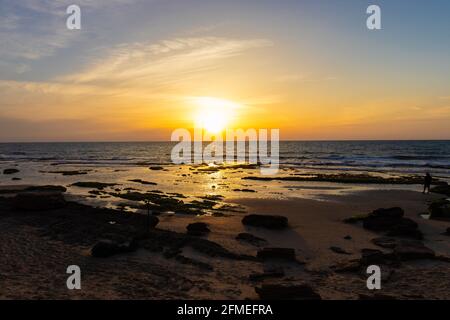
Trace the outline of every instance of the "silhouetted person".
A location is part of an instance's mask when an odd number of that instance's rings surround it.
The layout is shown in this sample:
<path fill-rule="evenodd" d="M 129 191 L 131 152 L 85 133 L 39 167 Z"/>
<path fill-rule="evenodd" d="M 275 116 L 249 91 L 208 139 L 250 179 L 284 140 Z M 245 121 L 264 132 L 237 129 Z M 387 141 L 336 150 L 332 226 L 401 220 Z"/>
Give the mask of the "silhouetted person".
<path fill-rule="evenodd" d="M 424 188 L 423 193 L 425 194 L 427 190 L 427 193 L 431 192 L 430 191 L 431 184 L 432 180 L 432 176 L 427 172 L 424 179 Z"/>

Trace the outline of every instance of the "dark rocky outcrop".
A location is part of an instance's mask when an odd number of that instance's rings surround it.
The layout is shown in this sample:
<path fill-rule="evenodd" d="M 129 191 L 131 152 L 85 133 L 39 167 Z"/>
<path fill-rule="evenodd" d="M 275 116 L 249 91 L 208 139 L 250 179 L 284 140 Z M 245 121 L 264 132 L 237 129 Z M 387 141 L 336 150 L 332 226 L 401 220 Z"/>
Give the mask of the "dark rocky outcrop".
<path fill-rule="evenodd" d="M 186 228 L 189 235 L 197 236 L 201 236 L 206 234 L 210 232 L 210 231 L 207 224 L 202 222 L 196 222 L 198 223 L 193 223 L 189 224 Z"/>
<path fill-rule="evenodd" d="M 402 241 L 395 247 L 393 252 L 394 256 L 403 261 L 410 260 L 429 259 L 433 259 L 435 256 L 435 252 L 429 248 L 424 246 L 421 242 L 415 241 Z"/>
<path fill-rule="evenodd" d="M 291 261 L 296 261 L 296 257 L 295 250 L 291 248 L 262 248 L 264 249 L 258 251 L 257 254 L 257 258 L 263 260 L 275 259 Z"/>
<path fill-rule="evenodd" d="M 13 168 L 8 168 L 10 169 L 5 169 L 3 170 L 3 174 L 7 175 L 12 174 L 14 174 L 20 172 L 20 170 Z"/>
<path fill-rule="evenodd" d="M 434 201 L 429 205 L 430 219 L 450 219 L 450 201 L 449 201 L 445 199 L 441 199 L 439 200 Z"/>
<path fill-rule="evenodd" d="M 379 237 L 371 240 L 371 242 L 380 247 L 384 248 L 388 248 L 392 249 L 397 245 L 398 241 L 399 240 L 391 237 Z"/>
<path fill-rule="evenodd" d="M 116 241 L 110 240 L 101 240 L 94 245 L 91 250 L 91 255 L 94 257 L 106 258 L 118 254 L 132 252 L 137 249 L 137 242 L 133 240 L 129 242 L 120 243 Z"/>
<path fill-rule="evenodd" d="M 373 264 L 387 266 L 396 268 L 400 266 L 403 261 L 428 259 L 446 262 L 450 262 L 450 257 L 435 255 L 434 251 L 424 245 L 421 241 L 415 240 L 409 240 L 386 237 L 380 237 L 372 240 L 373 243 L 384 248 L 392 249 L 392 252 L 384 252 L 380 250 L 368 248 L 361 249 L 361 258 L 339 263 L 339 264 L 330 267 L 337 273 L 347 272 L 361 272 L 366 267 Z"/>
<path fill-rule="evenodd" d="M 354 259 L 352 260 L 338 263 L 337 265 L 334 265 L 329 268 L 333 269 L 336 273 L 343 273 L 350 272 L 348 273 L 358 272 L 361 268 L 362 267 L 360 259 Z"/>
<path fill-rule="evenodd" d="M 62 186 L 48 185 L 44 185 L 42 186 L 32 186 L 25 189 L 24 191 L 28 191 L 39 192 L 41 191 L 46 192 L 58 192 L 63 193 L 67 191 L 67 189 L 66 188 Z"/>
<path fill-rule="evenodd" d="M 118 185 L 114 183 L 110 183 L 92 182 L 77 182 L 72 184 L 72 186 L 74 186 L 84 188 L 92 188 L 101 190 L 107 187 L 110 187 Z"/>
<path fill-rule="evenodd" d="M 361 254 L 360 263 L 362 265 L 381 264 L 385 264 L 388 260 L 391 260 L 392 256 L 392 255 L 385 253 L 380 250 L 367 248 L 365 248 L 361 250 Z"/>
<path fill-rule="evenodd" d="M 226 249 L 217 243 L 198 237 L 180 233 L 164 230 L 155 229 L 143 234 L 137 238 L 139 246 L 153 252 L 163 252 L 164 256 L 169 257 L 174 257 L 180 254 L 183 247 L 190 247 L 198 252 L 211 257 L 218 257 L 239 260 L 243 260 L 256 261 L 256 257 L 245 255 L 236 254 Z"/>
<path fill-rule="evenodd" d="M 364 228 L 372 231 L 383 232 L 389 236 L 395 236 L 406 237 L 419 240 L 423 239 L 423 234 L 418 228 L 418 224 L 411 219 L 405 218 L 403 209 L 398 207 L 388 208 L 389 209 L 380 208 L 367 215 L 356 216 L 345 219 L 344 222 L 349 223 L 356 223 L 361 221 Z"/>
<path fill-rule="evenodd" d="M 265 239 L 258 237 L 255 236 L 249 233 L 241 233 L 236 236 L 236 240 L 243 241 L 251 244 L 257 246 L 259 246 L 267 242 Z"/>
<path fill-rule="evenodd" d="M 370 214 L 363 220 L 363 227 L 370 230 L 377 231 L 385 231 L 393 225 L 395 225 L 399 223 L 403 217 L 404 213 L 401 208 L 395 207 L 396 208 L 383 209 L 383 208 L 375 210 Z"/>
<path fill-rule="evenodd" d="M 278 268 L 276 269 L 265 271 L 262 273 L 253 273 L 249 275 L 249 280 L 252 281 L 260 281 L 271 278 L 280 278 L 285 276 L 285 273 L 283 269 L 282 268 Z"/>
<path fill-rule="evenodd" d="M 68 176 L 83 175 L 87 175 L 90 170 L 62 170 L 60 171 L 50 171 L 47 173 L 61 174 L 64 176 Z"/>
<path fill-rule="evenodd" d="M 441 194 L 448 196 L 450 196 L 450 185 L 449 185 L 446 183 L 442 183 L 442 184 L 435 186 L 430 189 L 431 192 Z"/>
<path fill-rule="evenodd" d="M 183 264 L 187 264 L 192 265 L 197 267 L 208 271 L 212 271 L 213 269 L 213 268 L 210 264 L 187 257 L 184 256 L 180 254 L 174 257 L 179 262 Z"/>
<path fill-rule="evenodd" d="M 423 239 L 423 234 L 418 228 L 418 224 L 414 221 L 411 219 L 407 218 L 403 218 L 396 224 L 395 224 L 390 228 L 388 230 L 386 234 L 388 236 L 393 236 L 406 237 L 419 240 Z"/>
<path fill-rule="evenodd" d="M 338 254 L 350 255 L 352 254 L 339 247 L 333 246 L 332 245 L 329 249 L 334 252 Z"/>
<path fill-rule="evenodd" d="M 251 189 L 247 189 L 243 188 L 245 189 L 233 189 L 233 191 L 238 192 L 243 192 L 252 193 L 256 193 L 256 190 Z"/>
<path fill-rule="evenodd" d="M 293 285 L 289 284 L 264 284 L 260 287 L 256 287 L 255 290 L 256 292 L 262 300 L 320 300 L 321 296 L 308 284 L 297 284 Z"/>
<path fill-rule="evenodd" d="M 148 168 L 151 170 L 157 171 L 164 170 L 164 167 L 158 166 L 152 166 Z"/>
<path fill-rule="evenodd" d="M 387 245 L 394 250 L 390 253 L 385 253 L 379 250 L 373 249 L 363 249 L 362 251 L 361 262 L 364 264 L 380 264 L 392 262 L 406 261 L 411 260 L 430 259 L 434 259 L 435 255 L 434 251 L 424 245 L 421 241 L 411 240 L 405 240 L 401 239 L 396 241 L 392 238 L 390 242 L 387 238 L 377 242 L 383 245 Z"/>
<path fill-rule="evenodd" d="M 386 177 L 364 174 L 358 174 L 341 173 L 337 174 L 317 174 L 313 175 L 309 174 L 299 174 L 291 176 L 273 176 L 269 177 L 253 176 L 242 177 L 243 180 L 272 181 L 276 180 L 281 181 L 308 181 L 331 182 L 335 183 L 368 184 L 423 184 L 423 176 L 416 176 Z"/>
<path fill-rule="evenodd" d="M 269 229 L 284 229 L 288 227 L 288 220 L 286 217 L 277 215 L 264 215 L 253 214 L 245 216 L 242 220 L 242 224 L 249 226 L 261 227 Z"/>
<path fill-rule="evenodd" d="M 62 208 L 66 206 L 67 204 L 62 194 L 58 192 L 19 192 L 15 197 L 11 199 L 11 204 L 13 209 L 17 210 L 28 211 L 41 211 L 52 210 Z"/>
<path fill-rule="evenodd" d="M 128 181 L 133 182 L 139 183 L 145 185 L 157 185 L 157 183 L 143 180 L 141 179 L 132 179 Z"/>

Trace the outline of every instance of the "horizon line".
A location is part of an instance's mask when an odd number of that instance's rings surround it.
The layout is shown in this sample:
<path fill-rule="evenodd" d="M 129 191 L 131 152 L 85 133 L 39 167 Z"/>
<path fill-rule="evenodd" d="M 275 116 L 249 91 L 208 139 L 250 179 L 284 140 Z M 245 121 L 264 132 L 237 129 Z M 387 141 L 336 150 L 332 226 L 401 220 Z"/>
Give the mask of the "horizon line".
<path fill-rule="evenodd" d="M 0 141 L 0 144 L 16 144 L 25 143 L 29 144 L 34 143 L 178 143 L 183 141 L 157 140 L 71 140 L 61 141 L 53 140 L 31 141 L 28 140 L 24 141 Z M 432 142 L 433 141 L 450 141 L 450 138 L 445 139 L 287 139 L 279 140 L 279 142 L 389 142 L 402 141 L 406 142 L 421 141 L 425 142 L 428 141 Z M 223 142 L 233 141 L 231 140 L 223 140 Z M 205 142 L 214 142 L 212 141 L 202 141 Z M 243 141 L 241 140 L 233 140 L 236 141 Z M 257 140 L 251 140 L 254 141 L 259 141 Z M 193 140 L 192 142 L 197 142 Z"/>

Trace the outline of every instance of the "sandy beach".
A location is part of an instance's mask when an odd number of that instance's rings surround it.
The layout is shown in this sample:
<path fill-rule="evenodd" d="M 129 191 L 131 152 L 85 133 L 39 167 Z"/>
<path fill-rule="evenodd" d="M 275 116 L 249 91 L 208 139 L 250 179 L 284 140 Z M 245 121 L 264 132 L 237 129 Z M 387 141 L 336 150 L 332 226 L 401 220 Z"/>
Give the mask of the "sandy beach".
<path fill-rule="evenodd" d="M 17 208 L 13 200 L 17 193 L 6 193 L 1 200 L 0 213 L 0 255 L 2 259 L 0 266 L 0 299 L 260 299 L 255 288 L 271 284 L 292 286 L 305 284 L 323 299 L 449 299 L 450 276 L 448 259 L 450 251 L 449 236 L 443 233 L 450 225 L 450 221 L 425 219 L 421 215 L 428 210 L 429 203 L 443 197 L 438 194 L 424 195 L 416 190 L 360 190 L 343 195 L 326 195 L 319 200 L 298 198 L 270 199 L 243 197 L 224 199 L 226 203 L 241 208 L 234 211 L 202 215 L 162 213 L 155 220 L 156 226 L 145 233 L 145 215 L 97 208 L 69 201 L 53 210 L 31 211 Z M 351 224 L 342 222 L 348 217 L 370 213 L 377 208 L 402 207 L 406 217 L 416 222 L 423 235 L 423 245 L 433 251 L 433 258 L 400 259 L 397 264 L 389 260 L 381 261 L 382 289 L 375 292 L 367 289 L 366 283 L 367 275 L 363 266 L 342 271 L 342 266 L 360 259 L 364 249 L 375 249 L 387 254 L 393 250 L 375 245 L 371 240 L 383 234 L 364 229 L 359 223 Z M 92 256 L 92 247 L 103 239 L 129 239 L 134 237 L 139 239 L 137 249 L 103 258 Z M 288 220 L 288 227 L 281 230 L 273 230 L 261 227 L 243 225 L 242 218 L 250 214 L 285 216 Z M 82 290 L 68 290 L 66 286 L 66 268 L 70 265 L 79 265 L 82 271 Z M 258 252 L 270 247 L 295 249 L 295 258 L 261 259 Z M 210 231 L 201 236 L 187 234 L 186 227 L 195 222 L 205 223 Z M 239 233 L 247 233 L 259 238 L 236 240 Z M 40 196 L 49 196 L 47 191 L 32 191 Z M 293 295 L 292 299 L 302 298 Z"/>

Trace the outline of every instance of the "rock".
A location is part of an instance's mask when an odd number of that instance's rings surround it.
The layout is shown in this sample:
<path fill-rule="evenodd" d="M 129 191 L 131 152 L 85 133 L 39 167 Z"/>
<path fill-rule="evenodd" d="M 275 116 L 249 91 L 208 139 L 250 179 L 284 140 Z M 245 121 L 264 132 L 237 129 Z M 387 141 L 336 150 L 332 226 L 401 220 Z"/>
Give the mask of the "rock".
<path fill-rule="evenodd" d="M 243 192 L 252 193 L 256 193 L 256 190 L 250 189 L 233 189 L 233 191 L 238 192 Z"/>
<path fill-rule="evenodd" d="M 262 244 L 267 242 L 265 239 L 257 237 L 249 233 L 241 233 L 236 236 L 236 240 L 243 241 L 247 242 L 253 245 L 258 246 Z"/>
<path fill-rule="evenodd" d="M 73 183 L 72 186 L 75 186 L 83 188 L 92 188 L 101 190 L 105 188 L 106 187 L 110 187 L 118 185 L 114 183 L 110 183 L 92 182 L 75 182 L 77 183 Z"/>
<path fill-rule="evenodd" d="M 418 224 L 414 221 L 408 218 L 401 218 L 401 220 L 396 224 L 391 227 L 386 234 L 388 236 L 396 236 L 407 237 L 419 240 L 423 239 L 423 235 L 422 233 L 418 228 Z"/>
<path fill-rule="evenodd" d="M 193 223 L 189 224 L 186 228 L 189 235 L 200 236 L 210 232 L 210 231 L 206 223 L 198 222 L 197 223 Z"/>
<path fill-rule="evenodd" d="M 385 232 L 389 236 L 397 236 L 408 237 L 419 240 L 423 238 L 423 234 L 418 228 L 418 224 L 414 221 L 408 218 L 403 217 L 404 213 L 402 209 L 397 207 L 386 209 L 379 209 L 375 210 L 365 218 L 363 220 L 363 227 L 366 229 L 379 232 Z"/>
<path fill-rule="evenodd" d="M 335 272 L 339 273 L 354 272 L 358 272 L 361 268 L 361 263 L 359 259 L 356 259 L 344 262 L 343 262 L 331 267 Z"/>
<path fill-rule="evenodd" d="M 273 259 L 277 259 L 291 261 L 296 261 L 296 257 L 295 250 L 291 248 L 262 248 L 264 249 L 258 251 L 257 254 L 257 258 L 262 260 Z"/>
<path fill-rule="evenodd" d="M 400 222 L 403 217 L 404 213 L 401 208 L 395 207 L 396 208 L 383 209 L 383 208 L 375 210 L 366 217 L 363 221 L 363 227 L 370 230 L 377 231 L 385 231 L 392 227 Z"/>
<path fill-rule="evenodd" d="M 435 256 L 435 252 L 429 248 L 424 246 L 421 242 L 415 241 L 401 241 L 394 249 L 393 254 L 401 260 L 404 261 L 408 260 L 429 259 L 433 259 Z"/>
<path fill-rule="evenodd" d="M 260 287 L 256 287 L 255 290 L 256 292 L 262 300 L 321 300 L 320 295 L 314 291 L 312 287 L 306 284 L 298 284 L 294 285 L 286 284 L 264 284 Z"/>
<path fill-rule="evenodd" d="M 63 193 L 67 191 L 67 190 L 65 187 L 61 186 L 48 185 L 45 185 L 41 186 L 32 186 L 25 189 L 25 191 L 42 192 L 40 191 L 47 192 L 58 192 Z"/>
<path fill-rule="evenodd" d="M 12 206 L 15 210 L 30 211 L 43 211 L 56 209 L 65 207 L 67 204 L 62 194 L 58 192 L 19 192 L 11 201 Z"/>
<path fill-rule="evenodd" d="M 164 168 L 160 166 L 152 166 L 148 168 L 151 170 L 157 171 L 164 170 Z"/>
<path fill-rule="evenodd" d="M 137 248 L 137 242 L 135 241 L 120 243 L 116 241 L 108 240 L 101 240 L 92 247 L 91 251 L 91 255 L 94 257 L 106 258 L 117 254 L 131 252 L 135 251 Z"/>
<path fill-rule="evenodd" d="M 277 278 L 284 277 L 285 273 L 284 274 L 284 270 L 280 269 L 281 270 L 266 271 L 268 272 L 258 273 L 253 273 L 249 275 L 249 280 L 252 281 L 259 281 L 270 278 Z"/>
<path fill-rule="evenodd" d="M 3 171 L 3 174 L 8 175 L 10 174 L 14 174 L 20 172 L 20 170 L 12 168 L 8 169 L 4 169 Z"/>
<path fill-rule="evenodd" d="M 168 259 L 172 258 L 182 253 L 182 250 L 178 248 L 168 248 L 163 251 L 163 253 L 164 257 Z"/>
<path fill-rule="evenodd" d="M 231 252 L 220 245 L 219 244 L 202 238 L 192 237 L 186 244 L 195 250 L 203 254 L 207 255 L 211 257 L 221 257 L 239 260 L 244 260 L 257 261 L 256 257 L 245 255 L 238 254 Z M 183 239 L 183 242 L 186 242 L 186 239 Z"/>
<path fill-rule="evenodd" d="M 142 224 L 147 226 L 147 224 L 149 228 L 155 228 L 159 221 L 158 217 L 156 215 L 152 215 L 144 214 L 146 215 L 142 215 Z"/>
<path fill-rule="evenodd" d="M 442 234 L 445 235 L 450 236 L 450 227 L 448 228 L 447 228 L 445 232 Z"/>
<path fill-rule="evenodd" d="M 387 248 L 393 249 L 393 254 L 378 254 L 376 261 L 384 259 L 398 260 L 402 261 L 420 259 L 432 259 L 436 257 L 434 251 L 424 246 L 424 244 L 420 241 L 412 240 L 408 240 L 398 239 L 386 237 L 380 237 L 372 240 L 373 243 L 382 247 Z M 373 250 L 371 249 L 363 249 L 366 250 Z"/>
<path fill-rule="evenodd" d="M 440 255 L 436 255 L 434 258 L 434 260 L 442 261 L 445 262 L 450 263 L 450 256 Z"/>
<path fill-rule="evenodd" d="M 360 262 L 362 265 L 379 264 L 383 264 L 387 261 L 386 260 L 390 258 L 390 255 L 383 253 L 381 250 L 365 248 L 361 250 L 361 257 Z"/>
<path fill-rule="evenodd" d="M 383 208 L 377 209 L 372 212 L 369 216 L 383 218 L 400 218 L 404 216 L 404 212 L 402 208 L 398 207 L 395 207 L 386 209 Z"/>
<path fill-rule="evenodd" d="M 253 214 L 245 216 L 242 220 L 242 224 L 250 226 L 263 227 L 269 229 L 284 229 L 288 227 L 288 220 L 286 217 L 275 215 L 262 215 Z"/>
<path fill-rule="evenodd" d="M 448 200 L 444 199 L 440 199 L 440 200 L 433 201 L 429 206 L 430 218 L 431 219 L 450 219 L 450 203 Z"/>
<path fill-rule="evenodd" d="M 334 252 L 340 254 L 350 255 L 352 254 L 339 247 L 333 246 L 332 245 L 329 249 Z"/>
<path fill-rule="evenodd" d="M 50 171 L 47 173 L 62 174 L 64 176 L 68 176 L 83 175 L 87 175 L 89 170 L 85 171 L 81 170 L 63 170 L 61 171 Z"/>
<path fill-rule="evenodd" d="M 389 237 L 379 237 L 371 240 L 372 243 L 383 248 L 390 248 L 390 249 L 394 248 L 397 244 L 398 243 L 397 239 Z"/>
<path fill-rule="evenodd" d="M 143 180 L 141 179 L 133 179 L 128 181 L 133 182 L 139 183 L 145 185 L 157 185 L 157 183 Z"/>
<path fill-rule="evenodd" d="M 183 264 L 187 264 L 195 266 L 208 271 L 212 271 L 213 269 L 214 268 L 210 265 L 204 262 L 203 262 L 187 257 L 184 256 L 180 254 L 175 257 L 175 258 L 177 261 Z"/>
<path fill-rule="evenodd" d="M 449 185 L 446 183 L 441 185 L 435 186 L 429 190 L 432 191 L 430 192 L 441 194 L 448 196 L 450 196 L 450 185 Z"/>

